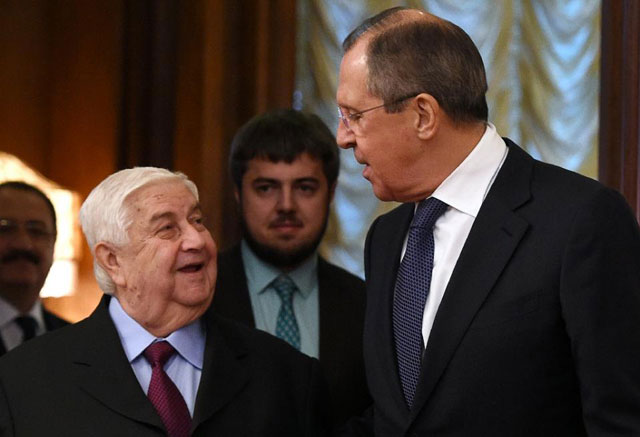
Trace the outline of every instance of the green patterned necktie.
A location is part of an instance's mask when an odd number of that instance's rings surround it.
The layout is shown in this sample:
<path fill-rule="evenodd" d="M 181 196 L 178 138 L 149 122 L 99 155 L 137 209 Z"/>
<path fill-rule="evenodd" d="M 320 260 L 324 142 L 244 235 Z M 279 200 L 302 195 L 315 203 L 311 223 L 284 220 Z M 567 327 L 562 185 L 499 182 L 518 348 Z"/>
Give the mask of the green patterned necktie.
<path fill-rule="evenodd" d="M 281 275 L 272 282 L 272 286 L 276 291 L 281 300 L 281 306 L 278 313 L 275 332 L 277 337 L 284 340 L 300 351 L 300 334 L 298 325 L 293 310 L 293 296 L 297 289 L 297 287 L 291 279 L 286 275 Z"/>

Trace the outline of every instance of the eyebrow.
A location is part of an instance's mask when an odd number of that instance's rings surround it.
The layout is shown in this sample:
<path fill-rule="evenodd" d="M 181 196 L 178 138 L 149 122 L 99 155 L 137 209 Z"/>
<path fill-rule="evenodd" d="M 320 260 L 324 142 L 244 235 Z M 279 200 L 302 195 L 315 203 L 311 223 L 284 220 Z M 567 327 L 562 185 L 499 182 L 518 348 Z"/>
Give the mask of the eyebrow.
<path fill-rule="evenodd" d="M 271 183 L 280 184 L 284 182 L 278 179 L 272 178 L 262 177 L 258 177 L 251 182 L 252 184 L 261 183 Z M 294 183 L 307 182 L 319 183 L 321 181 L 315 177 L 310 176 L 308 177 L 304 177 L 292 179 Z"/>

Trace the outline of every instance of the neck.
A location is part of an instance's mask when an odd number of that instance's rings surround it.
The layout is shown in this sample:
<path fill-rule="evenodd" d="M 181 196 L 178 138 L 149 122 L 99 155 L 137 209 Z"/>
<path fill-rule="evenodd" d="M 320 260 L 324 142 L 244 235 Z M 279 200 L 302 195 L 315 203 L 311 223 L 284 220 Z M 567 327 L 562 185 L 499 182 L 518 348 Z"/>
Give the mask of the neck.
<path fill-rule="evenodd" d="M 190 324 L 202 316 L 208 306 L 209 302 L 205 305 L 186 306 L 175 302 L 171 302 L 161 307 L 157 306 L 152 307 L 140 305 L 129 301 L 126 297 L 118 299 L 122 308 L 126 313 L 146 330 L 157 338 L 164 338 L 168 336 L 172 333 Z"/>
<path fill-rule="evenodd" d="M 457 125 L 448 124 L 442 127 L 437 136 L 433 138 L 431 144 L 428 145 L 430 152 L 426 159 L 425 166 L 430 169 L 430 173 L 432 177 L 429 184 L 424 192 L 414 200 L 421 200 L 431 195 L 438 187 L 467 157 L 479 142 L 486 130 L 486 125 L 483 121 L 471 124 Z M 439 164 L 433 166 L 434 162 Z"/>

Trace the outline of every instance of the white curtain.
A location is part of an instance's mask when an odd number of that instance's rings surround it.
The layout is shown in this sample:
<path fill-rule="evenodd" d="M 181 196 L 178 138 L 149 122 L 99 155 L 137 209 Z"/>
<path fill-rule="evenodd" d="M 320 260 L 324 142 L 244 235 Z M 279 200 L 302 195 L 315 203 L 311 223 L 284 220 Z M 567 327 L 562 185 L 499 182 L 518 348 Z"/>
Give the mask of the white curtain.
<path fill-rule="evenodd" d="M 600 0 L 417 0 L 411 1 L 299 0 L 298 70 L 294 107 L 319 114 L 332 129 L 337 129 L 337 112 L 335 96 L 342 41 L 362 20 L 388 7 L 405 6 L 420 8 L 452 21 L 466 31 L 477 45 L 485 63 L 489 85 L 488 97 L 489 117 L 503 136 L 509 137 L 537 158 L 594 177 L 597 173 L 597 154 L 600 24 Z M 336 263 L 359 275 L 363 275 L 362 252 L 367 229 L 375 217 L 397 205 L 379 202 L 373 195 L 369 182 L 361 178 L 361 168 L 354 160 L 351 151 L 341 151 L 342 167 L 328 231 L 321 248 L 322 253 Z"/>

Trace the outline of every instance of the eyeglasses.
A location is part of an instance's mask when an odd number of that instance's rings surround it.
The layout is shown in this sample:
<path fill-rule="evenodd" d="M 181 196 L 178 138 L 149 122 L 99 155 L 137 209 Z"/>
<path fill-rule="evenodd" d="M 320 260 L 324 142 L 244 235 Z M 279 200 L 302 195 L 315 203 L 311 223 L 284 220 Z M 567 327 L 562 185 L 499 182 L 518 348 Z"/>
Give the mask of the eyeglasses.
<path fill-rule="evenodd" d="M 0 237 L 15 237 L 18 233 L 20 227 L 23 227 L 30 238 L 35 241 L 48 241 L 52 239 L 55 233 L 47 229 L 46 224 L 40 221 L 27 221 L 22 224 L 12 219 L 0 218 Z"/>
<path fill-rule="evenodd" d="M 340 106 L 338 106 L 338 116 L 344 125 L 346 129 L 350 131 L 355 133 L 354 129 L 357 129 L 358 124 L 363 115 L 364 114 L 373 110 L 403 102 L 408 99 L 413 98 L 421 93 L 415 93 L 401 98 L 400 98 L 388 103 L 384 103 L 358 112 L 350 113 L 345 114 Z"/>

